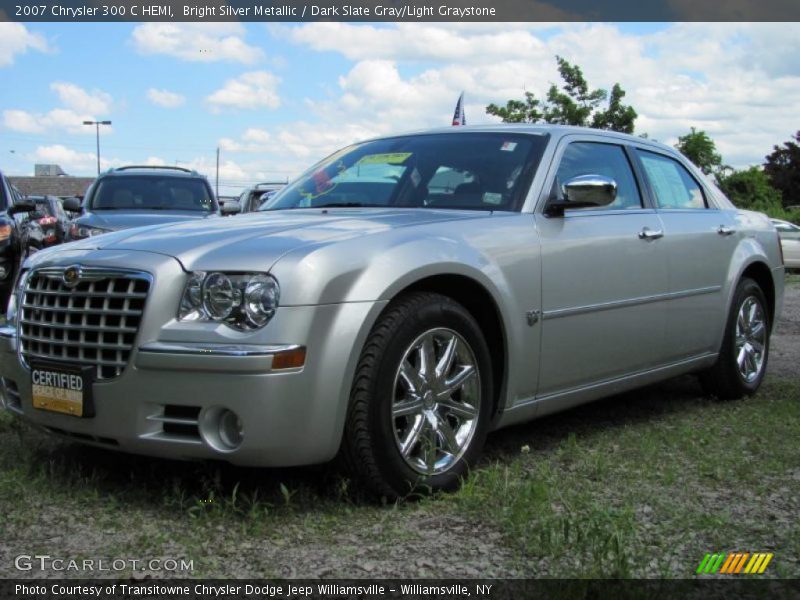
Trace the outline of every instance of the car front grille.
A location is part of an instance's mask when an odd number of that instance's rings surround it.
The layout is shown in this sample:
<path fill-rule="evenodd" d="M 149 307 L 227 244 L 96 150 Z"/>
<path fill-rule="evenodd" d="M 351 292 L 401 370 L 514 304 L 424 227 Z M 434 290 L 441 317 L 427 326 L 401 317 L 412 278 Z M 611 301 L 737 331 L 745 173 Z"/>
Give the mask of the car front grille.
<path fill-rule="evenodd" d="M 18 325 L 20 357 L 28 364 L 33 360 L 53 361 L 93 367 L 95 380 L 104 380 L 119 376 L 127 365 L 140 324 L 151 281 L 147 273 L 72 266 L 64 268 L 44 268 L 33 271 L 28 277 L 21 295 Z"/>

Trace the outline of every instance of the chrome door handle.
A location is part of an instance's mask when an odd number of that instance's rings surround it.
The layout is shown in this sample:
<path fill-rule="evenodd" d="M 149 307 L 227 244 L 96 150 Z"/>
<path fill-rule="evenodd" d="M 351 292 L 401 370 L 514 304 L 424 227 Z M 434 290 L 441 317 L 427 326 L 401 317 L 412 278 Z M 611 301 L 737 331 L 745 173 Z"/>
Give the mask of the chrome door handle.
<path fill-rule="evenodd" d="M 733 234 L 737 231 L 735 229 L 724 225 L 720 225 L 717 229 L 717 233 L 720 235 L 724 236 L 728 236 Z"/>
<path fill-rule="evenodd" d="M 638 235 L 639 239 L 650 241 L 651 240 L 655 240 L 660 238 L 664 235 L 662 230 L 652 230 L 646 227 L 640 231 Z"/>

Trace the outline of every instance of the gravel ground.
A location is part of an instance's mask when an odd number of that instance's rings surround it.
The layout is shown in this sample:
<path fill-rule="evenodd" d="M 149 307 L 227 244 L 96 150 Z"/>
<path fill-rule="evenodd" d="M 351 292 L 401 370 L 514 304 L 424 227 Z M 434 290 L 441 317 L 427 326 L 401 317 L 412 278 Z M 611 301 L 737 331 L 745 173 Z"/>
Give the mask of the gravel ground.
<path fill-rule="evenodd" d="M 47 498 L 32 501 L 29 513 L 16 512 L 14 507 L 0 506 L 0 577 L 19 577 L 12 560 L 21 553 L 39 553 L 70 557 L 193 557 L 199 574 L 229 577 L 507 577 L 540 576 L 548 571 L 544 564 L 532 572 L 533 565 L 522 563 L 500 533 L 489 524 L 460 517 L 449 510 L 439 511 L 436 503 L 427 502 L 396 509 L 331 502 L 317 510 L 307 501 L 281 519 L 270 521 L 272 529 L 259 536 L 230 529 L 216 521 L 208 530 L 198 525 L 192 534 L 161 505 L 140 506 L 130 503 L 83 514 L 78 506 L 49 506 Z M 97 505 L 102 504 L 102 487 L 129 485 L 134 470 L 163 470 L 165 487 L 172 477 L 178 478 L 186 467 L 151 459 L 124 456 L 53 442 L 33 431 L 0 431 L 0 447 L 20 434 L 39 445 L 43 460 L 54 460 L 57 453 L 67 453 L 89 462 L 104 479 Z M 564 438 L 578 419 L 593 420 L 597 416 L 583 407 L 548 419 L 546 423 L 524 425 L 490 435 L 485 460 L 509 460 L 532 438 L 544 440 L 536 445 L 544 449 Z M 800 283 L 787 287 L 783 314 L 773 339 L 768 378 L 798 378 L 800 361 Z M 274 487 L 286 481 L 288 489 L 309 488 L 313 491 L 325 473 L 320 468 L 276 471 L 262 477 Z M 689 378 L 681 378 L 647 389 L 648 403 L 668 402 L 673 396 L 691 397 L 700 390 Z M 615 411 L 616 400 L 610 399 L 606 408 L 592 409 L 613 413 L 605 416 L 607 423 L 639 418 Z M 42 577 L 80 574 L 30 572 L 24 576 Z"/>

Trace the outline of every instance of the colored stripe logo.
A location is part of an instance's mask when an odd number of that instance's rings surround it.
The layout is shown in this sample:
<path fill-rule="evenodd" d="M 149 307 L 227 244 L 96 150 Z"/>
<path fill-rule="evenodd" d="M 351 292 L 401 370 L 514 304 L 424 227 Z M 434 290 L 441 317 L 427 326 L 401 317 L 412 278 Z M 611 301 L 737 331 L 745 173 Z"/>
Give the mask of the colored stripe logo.
<path fill-rule="evenodd" d="M 763 574 L 774 555 L 773 553 L 757 553 L 738 552 L 734 553 L 707 553 L 696 570 L 696 574 Z"/>

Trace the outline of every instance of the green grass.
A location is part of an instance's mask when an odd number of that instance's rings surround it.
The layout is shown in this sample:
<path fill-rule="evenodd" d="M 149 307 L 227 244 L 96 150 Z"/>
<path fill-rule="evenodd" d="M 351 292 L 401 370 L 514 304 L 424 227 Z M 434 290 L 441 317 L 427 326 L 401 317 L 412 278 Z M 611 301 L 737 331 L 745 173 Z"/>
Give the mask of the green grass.
<path fill-rule="evenodd" d="M 250 470 L 212 464 L 189 464 L 137 457 L 62 443 L 39 433 L 6 414 L 0 414 L 0 538 L 18 551 L 54 553 L 53 535 L 63 535 L 70 543 L 65 551 L 90 556 L 175 556 L 195 559 L 196 576 L 225 576 L 233 573 L 231 565 L 248 548 L 262 545 L 290 549 L 305 544 L 326 545 L 334 556 L 356 556 L 362 543 L 386 549 L 417 546 L 423 540 L 417 524 L 422 517 L 453 518 L 502 535 L 498 543 L 509 553 L 515 572 L 532 577 L 689 577 L 707 551 L 775 551 L 768 575 L 800 578 L 800 524 L 800 381 L 769 381 L 756 397 L 732 403 L 701 399 L 696 382 L 688 376 L 493 434 L 487 444 L 486 458 L 457 493 L 387 506 L 370 505 L 353 494 L 347 482 L 325 467 L 278 470 Z M 281 576 L 274 563 L 255 554 L 246 560 L 262 576 Z"/>

